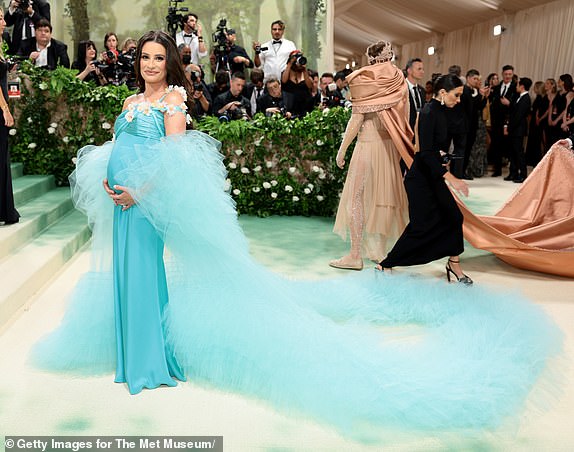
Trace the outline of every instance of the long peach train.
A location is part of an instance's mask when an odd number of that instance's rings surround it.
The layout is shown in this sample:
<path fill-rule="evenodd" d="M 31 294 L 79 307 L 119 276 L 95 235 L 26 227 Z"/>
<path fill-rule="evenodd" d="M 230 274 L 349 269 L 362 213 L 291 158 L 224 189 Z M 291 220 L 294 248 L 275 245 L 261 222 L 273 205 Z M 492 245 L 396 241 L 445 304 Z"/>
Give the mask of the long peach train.
<path fill-rule="evenodd" d="M 555 143 L 526 180 L 494 216 L 474 215 L 456 195 L 455 197 L 464 216 L 464 236 L 474 247 L 489 251 L 505 262 L 519 268 L 574 278 L 574 152 Z"/>

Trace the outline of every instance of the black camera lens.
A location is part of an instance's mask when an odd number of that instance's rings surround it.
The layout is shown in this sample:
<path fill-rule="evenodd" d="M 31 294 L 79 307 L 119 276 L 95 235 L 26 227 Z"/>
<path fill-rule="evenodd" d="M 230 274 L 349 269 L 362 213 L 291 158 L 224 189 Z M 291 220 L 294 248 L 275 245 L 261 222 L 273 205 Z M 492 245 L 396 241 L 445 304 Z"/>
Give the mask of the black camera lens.
<path fill-rule="evenodd" d="M 296 58 L 296 63 L 301 66 L 306 65 L 307 63 L 307 58 L 302 55 L 301 55 Z"/>

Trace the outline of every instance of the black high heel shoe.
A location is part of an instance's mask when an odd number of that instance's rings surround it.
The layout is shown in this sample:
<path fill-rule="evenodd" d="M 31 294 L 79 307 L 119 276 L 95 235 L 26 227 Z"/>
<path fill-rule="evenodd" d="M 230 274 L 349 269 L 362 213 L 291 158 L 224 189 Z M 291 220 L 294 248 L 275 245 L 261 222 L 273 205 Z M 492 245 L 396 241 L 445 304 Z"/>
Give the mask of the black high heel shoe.
<path fill-rule="evenodd" d="M 447 263 L 446 266 L 446 271 L 447 279 L 450 284 L 451 280 L 451 273 L 456 278 L 457 282 L 467 285 L 472 285 L 473 283 L 472 279 L 468 276 L 463 273 L 463 276 L 459 277 L 456 273 L 452 268 L 450 264 L 451 262 L 454 263 L 458 263 L 461 261 L 456 261 L 452 260 L 449 258 Z"/>

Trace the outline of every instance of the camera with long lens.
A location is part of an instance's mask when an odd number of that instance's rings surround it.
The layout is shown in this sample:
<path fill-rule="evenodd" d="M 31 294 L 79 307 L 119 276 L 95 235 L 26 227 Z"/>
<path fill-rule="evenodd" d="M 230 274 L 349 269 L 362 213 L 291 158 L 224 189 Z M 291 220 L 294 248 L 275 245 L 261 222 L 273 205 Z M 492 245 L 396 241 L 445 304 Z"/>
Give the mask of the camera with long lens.
<path fill-rule="evenodd" d="M 168 33 L 175 39 L 175 36 L 179 28 L 183 22 L 184 15 L 181 13 L 190 11 L 188 7 L 178 7 L 178 3 L 185 1 L 183 0 L 169 0 L 168 7 L 168 13 L 166 17 L 167 29 Z"/>
<path fill-rule="evenodd" d="M 215 50 L 216 55 L 221 55 L 227 53 L 228 49 L 227 30 L 226 23 L 227 25 L 227 21 L 225 18 L 221 18 L 216 28 L 216 31 L 212 33 L 212 40 L 215 45 L 214 52 Z"/>
<path fill-rule="evenodd" d="M 303 66 L 307 64 L 307 59 L 303 54 L 302 52 L 298 52 L 294 54 L 293 53 L 292 57 L 294 60 L 294 64 L 296 64 L 300 66 Z"/>
<path fill-rule="evenodd" d="M 19 11 L 23 13 L 27 14 L 27 10 L 32 6 L 31 1 L 32 0 L 20 0 L 19 3 L 18 8 L 17 6 L 16 11 Z"/>
<path fill-rule="evenodd" d="M 194 91 L 203 91 L 203 86 L 201 82 L 200 81 L 201 73 L 198 71 L 189 71 L 191 83 L 192 81 Z"/>
<path fill-rule="evenodd" d="M 232 120 L 248 119 L 249 117 L 246 110 L 242 105 L 238 105 L 235 109 L 229 109 L 219 116 L 218 118 L 220 122 L 228 122 Z"/>
<path fill-rule="evenodd" d="M 324 95 L 323 104 L 326 107 L 331 108 L 335 107 L 344 106 L 345 100 L 341 93 L 338 89 L 336 83 L 332 82 L 334 83 L 327 85 Z"/>

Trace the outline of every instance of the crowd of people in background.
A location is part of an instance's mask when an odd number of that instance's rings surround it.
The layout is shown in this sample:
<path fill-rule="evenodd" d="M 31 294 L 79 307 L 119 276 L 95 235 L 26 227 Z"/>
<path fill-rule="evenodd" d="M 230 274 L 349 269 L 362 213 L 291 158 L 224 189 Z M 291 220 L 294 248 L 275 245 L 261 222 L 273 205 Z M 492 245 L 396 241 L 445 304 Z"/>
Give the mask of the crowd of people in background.
<path fill-rule="evenodd" d="M 351 70 L 320 73 L 307 67 L 307 58 L 294 42 L 284 37 L 285 25 L 280 19 L 271 24 L 271 38 L 264 42 L 252 42 L 252 56 L 238 43 L 236 31 L 232 28 L 224 29 L 224 50 L 215 48 L 209 51 L 206 45 L 201 24 L 196 14 L 189 13 L 182 16 L 181 31 L 174 36 L 183 68 L 193 87 L 194 108 L 191 114 L 197 118 L 212 114 L 224 121 L 253 118 L 258 112 L 268 116 L 277 114 L 289 119 L 303 116 L 314 109 L 350 105 L 347 78 Z M 501 176 L 504 159 L 510 163 L 510 172 L 504 179 L 520 183 L 526 178 L 526 165 L 535 166 L 552 143 L 574 132 L 574 82 L 570 74 L 533 83 L 529 77 L 517 77 L 511 64 L 503 66 L 500 74 L 491 73 L 484 80 L 477 69 L 468 69 L 464 78 L 460 66 L 452 65 L 448 72 L 462 79 L 464 86 L 461 102 L 448 112 L 451 170 L 456 177 L 468 180 L 486 175 L 489 163 L 493 168 L 492 177 Z M 70 67 L 66 44 L 53 38 L 50 20 L 50 4 L 41 0 L 20 6 L 21 0 L 12 0 L 5 12 L 6 25 L 13 27 L 11 35 L 3 33 L 10 53 L 33 61 L 35 65 L 51 70 L 59 66 Z M 103 50 L 100 54 L 94 41 L 88 40 L 79 42 L 75 61 L 70 66 L 78 72 L 77 78 L 100 86 L 111 83 L 135 87 L 134 52 L 137 42 L 129 37 L 120 44 L 117 34 L 111 32 L 104 35 Z M 403 71 L 409 90 L 409 123 L 412 129 L 416 128 L 417 115 L 432 97 L 433 87 L 431 80 L 425 81 L 424 64 L 420 58 L 410 58 Z M 214 81 L 208 85 L 202 59 L 208 58 Z"/>

